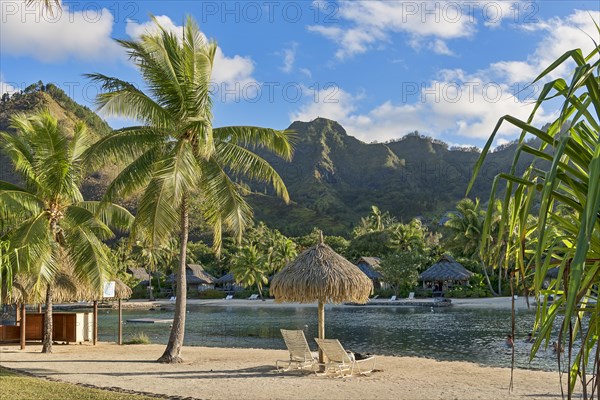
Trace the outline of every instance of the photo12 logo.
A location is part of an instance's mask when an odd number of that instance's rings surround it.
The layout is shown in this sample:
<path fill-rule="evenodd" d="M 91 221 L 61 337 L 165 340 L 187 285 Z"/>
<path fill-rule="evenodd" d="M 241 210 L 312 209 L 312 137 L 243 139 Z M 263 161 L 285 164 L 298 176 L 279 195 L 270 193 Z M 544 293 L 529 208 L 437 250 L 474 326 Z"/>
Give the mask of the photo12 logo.
<path fill-rule="evenodd" d="M 0 6 L 1 20 L 3 24 L 17 17 L 18 17 L 21 23 L 56 23 L 65 20 L 70 23 L 73 23 L 80 18 L 89 23 L 97 23 L 103 18 L 107 17 L 112 18 L 114 22 L 138 22 L 136 18 L 139 12 L 139 3 L 132 1 L 116 1 L 112 2 L 82 1 L 63 1 L 59 3 L 52 1 L 37 1 L 29 2 L 25 0 L 18 0 L 10 1 L 0 0 Z"/>

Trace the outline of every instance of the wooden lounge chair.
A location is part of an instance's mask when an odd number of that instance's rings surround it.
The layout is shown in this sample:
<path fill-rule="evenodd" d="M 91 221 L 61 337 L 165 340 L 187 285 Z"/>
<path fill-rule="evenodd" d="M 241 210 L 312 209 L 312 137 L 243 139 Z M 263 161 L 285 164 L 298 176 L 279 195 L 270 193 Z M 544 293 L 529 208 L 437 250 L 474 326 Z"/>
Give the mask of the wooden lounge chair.
<path fill-rule="evenodd" d="M 290 330 L 280 329 L 281 333 L 290 354 L 289 360 L 276 360 L 276 367 L 278 371 L 288 371 L 293 368 L 300 370 L 303 370 L 309 368 L 315 372 L 315 368 L 318 364 L 318 360 L 312 353 L 309 347 L 303 331 L 301 330 Z M 280 363 L 284 364 L 287 363 L 285 367 L 280 369 Z"/>
<path fill-rule="evenodd" d="M 327 359 L 327 362 L 324 364 L 325 368 L 325 374 L 330 373 L 340 374 L 342 378 L 347 371 L 351 375 L 355 373 L 360 374 L 366 374 L 372 372 L 375 367 L 375 356 L 371 356 L 367 358 L 359 360 L 356 360 L 353 354 L 346 351 L 337 339 L 319 339 L 315 338 L 315 340 Z"/>

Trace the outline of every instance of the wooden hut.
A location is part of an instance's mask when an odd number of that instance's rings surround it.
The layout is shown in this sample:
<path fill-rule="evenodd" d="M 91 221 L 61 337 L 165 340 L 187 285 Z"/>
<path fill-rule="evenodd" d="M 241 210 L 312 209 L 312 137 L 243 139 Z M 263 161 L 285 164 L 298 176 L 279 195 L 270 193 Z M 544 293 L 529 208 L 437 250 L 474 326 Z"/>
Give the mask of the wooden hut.
<path fill-rule="evenodd" d="M 193 290 L 202 291 L 214 288 L 214 284 L 216 279 L 205 271 L 201 265 L 197 264 L 187 264 L 186 269 L 187 289 L 188 291 Z M 177 278 L 176 274 L 171 274 L 167 279 L 167 283 L 177 283 Z"/>
<path fill-rule="evenodd" d="M 228 292 L 232 292 L 239 291 L 244 289 L 244 287 L 236 282 L 233 273 L 229 273 L 215 280 L 214 283 L 215 287 L 221 288 L 224 291 Z"/>
<path fill-rule="evenodd" d="M 383 280 L 383 276 L 379 268 L 380 258 L 374 257 L 361 257 L 356 264 L 361 271 L 366 274 L 369 279 L 373 282 L 374 289 L 387 289 L 389 285 L 386 284 Z"/>
<path fill-rule="evenodd" d="M 132 275 L 133 278 L 139 281 L 138 285 L 144 286 L 148 286 L 148 285 L 150 281 L 150 275 L 146 269 L 145 268 L 137 267 L 132 267 L 127 269 L 127 272 Z"/>
<path fill-rule="evenodd" d="M 419 281 L 423 281 L 423 288 L 430 289 L 435 293 L 441 293 L 455 286 L 463 286 L 468 284 L 469 280 L 473 273 L 464 268 L 461 264 L 457 262 L 449 255 L 445 254 L 434 264 L 419 276 Z"/>

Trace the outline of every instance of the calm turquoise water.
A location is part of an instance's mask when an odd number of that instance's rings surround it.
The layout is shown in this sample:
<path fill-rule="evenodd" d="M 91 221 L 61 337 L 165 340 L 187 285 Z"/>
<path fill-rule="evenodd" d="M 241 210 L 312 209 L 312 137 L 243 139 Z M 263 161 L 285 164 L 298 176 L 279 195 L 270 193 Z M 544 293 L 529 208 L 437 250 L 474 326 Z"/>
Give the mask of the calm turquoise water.
<path fill-rule="evenodd" d="M 376 354 L 425 357 L 441 360 L 470 361 L 485 365 L 500 366 L 510 366 L 511 352 L 504 341 L 511 328 L 511 310 L 497 310 L 454 308 L 439 308 L 432 312 L 425 307 L 344 307 L 326 306 L 326 337 L 338 338 L 346 348 L 358 352 L 368 352 Z M 314 351 L 317 347 L 312 338 L 317 336 L 317 307 L 241 307 L 199 306 L 190 305 L 186 326 L 186 345 L 200 345 L 205 346 L 286 349 L 278 329 L 303 329 Z M 556 355 L 550 350 L 541 350 L 533 361 L 529 364 L 528 356 L 531 345 L 524 341 L 535 319 L 535 311 L 519 311 L 517 315 L 515 349 L 517 367 L 550 370 L 556 369 Z M 154 343 L 167 343 L 170 330 L 170 324 L 150 324 L 126 323 L 123 328 L 124 341 L 140 331 L 146 333 Z M 99 338 L 103 341 L 117 341 L 117 310 L 102 310 L 99 316 Z M 124 319 L 151 317 L 156 318 L 172 318 L 173 311 L 123 310 Z"/>

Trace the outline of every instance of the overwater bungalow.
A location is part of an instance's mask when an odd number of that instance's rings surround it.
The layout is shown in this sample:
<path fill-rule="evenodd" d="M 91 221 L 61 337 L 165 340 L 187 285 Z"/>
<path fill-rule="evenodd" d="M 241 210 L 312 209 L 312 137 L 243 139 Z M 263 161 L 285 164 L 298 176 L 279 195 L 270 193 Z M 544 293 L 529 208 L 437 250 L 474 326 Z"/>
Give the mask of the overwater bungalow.
<path fill-rule="evenodd" d="M 463 286 L 468 284 L 470 278 L 473 274 L 473 272 L 469 271 L 451 257 L 450 255 L 444 254 L 439 260 L 424 272 L 420 274 L 419 279 L 422 283 L 424 289 L 431 289 L 434 294 L 440 295 L 447 290 L 455 286 Z"/>

